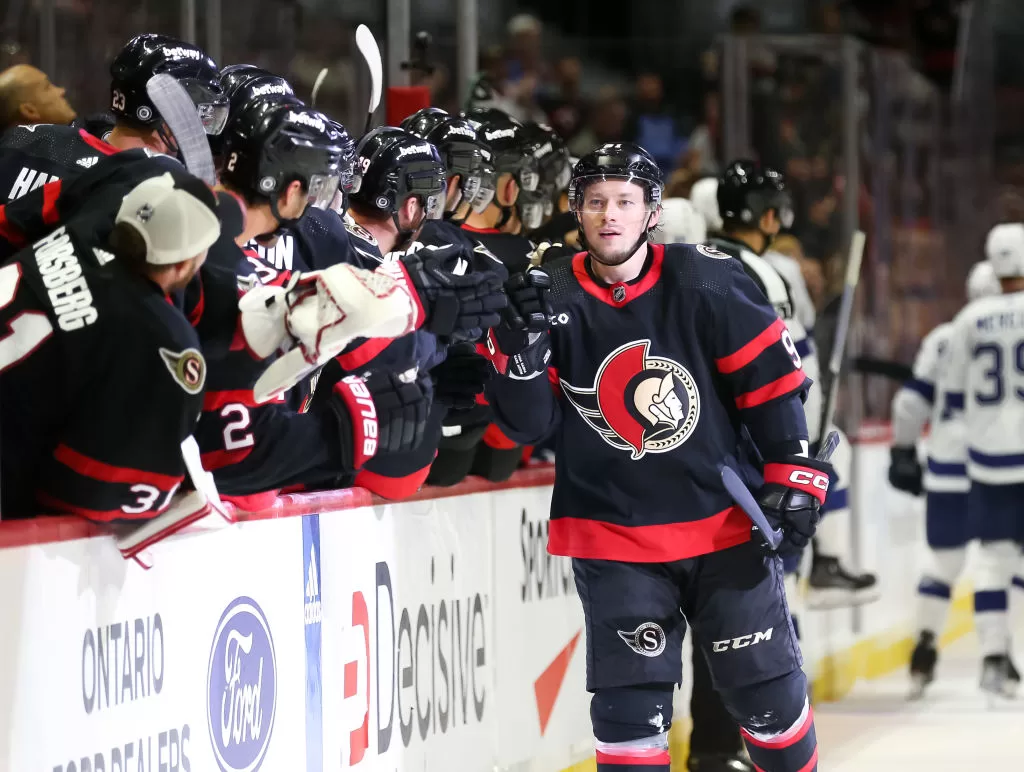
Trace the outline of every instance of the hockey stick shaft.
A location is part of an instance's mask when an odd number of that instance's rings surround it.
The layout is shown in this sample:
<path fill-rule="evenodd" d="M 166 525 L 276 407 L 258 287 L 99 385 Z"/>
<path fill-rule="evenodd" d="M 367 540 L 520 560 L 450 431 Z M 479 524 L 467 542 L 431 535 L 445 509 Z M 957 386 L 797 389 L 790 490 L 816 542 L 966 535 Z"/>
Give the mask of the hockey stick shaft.
<path fill-rule="evenodd" d="M 362 23 L 356 30 L 356 44 L 366 64 L 370 77 L 370 94 L 364 134 L 371 130 L 373 122 L 373 116 L 380 104 L 383 84 L 383 66 L 379 47 L 375 38 L 369 28 Z"/>
<path fill-rule="evenodd" d="M 859 280 L 866 239 L 866 233 L 857 229 L 852 237 L 838 319 L 828 367 L 830 378 L 829 390 L 824 403 L 821 419 L 819 439 L 827 434 L 832 424 L 838 397 L 839 377 L 844 356 L 855 296 Z"/>

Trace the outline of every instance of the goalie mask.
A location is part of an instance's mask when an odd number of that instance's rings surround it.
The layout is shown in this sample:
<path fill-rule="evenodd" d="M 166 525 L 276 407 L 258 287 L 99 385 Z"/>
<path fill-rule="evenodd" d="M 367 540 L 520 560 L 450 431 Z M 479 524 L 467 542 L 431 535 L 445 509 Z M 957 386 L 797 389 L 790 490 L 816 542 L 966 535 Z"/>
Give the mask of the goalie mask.
<path fill-rule="evenodd" d="M 440 219 L 443 214 L 446 194 L 446 170 L 436 147 L 427 141 L 397 127 L 381 127 L 366 134 L 357 145 L 353 181 L 350 199 L 365 208 L 390 215 L 399 235 L 399 246 L 408 243 L 427 219 Z M 410 197 L 416 197 L 423 209 L 423 217 L 412 229 L 403 228 L 399 220 L 400 207 Z"/>

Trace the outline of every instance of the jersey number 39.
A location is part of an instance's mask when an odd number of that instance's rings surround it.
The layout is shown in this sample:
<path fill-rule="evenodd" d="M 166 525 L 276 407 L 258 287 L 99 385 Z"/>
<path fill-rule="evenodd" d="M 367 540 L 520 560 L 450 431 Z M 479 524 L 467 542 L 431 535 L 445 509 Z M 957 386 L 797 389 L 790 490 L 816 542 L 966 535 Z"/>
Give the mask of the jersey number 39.
<path fill-rule="evenodd" d="M 978 360 L 984 357 L 988 360 L 991 366 L 983 373 L 983 377 L 988 385 L 988 391 L 975 390 L 974 397 L 979 405 L 992 405 L 1002 401 L 1006 395 L 1004 367 L 1004 352 L 1001 346 L 991 343 L 984 343 L 976 346 L 973 352 L 973 359 Z M 1013 349 L 1013 368 L 1024 382 L 1024 341 L 1020 341 Z M 1013 387 L 1014 396 L 1024 401 L 1024 388 L 1018 385 Z"/>

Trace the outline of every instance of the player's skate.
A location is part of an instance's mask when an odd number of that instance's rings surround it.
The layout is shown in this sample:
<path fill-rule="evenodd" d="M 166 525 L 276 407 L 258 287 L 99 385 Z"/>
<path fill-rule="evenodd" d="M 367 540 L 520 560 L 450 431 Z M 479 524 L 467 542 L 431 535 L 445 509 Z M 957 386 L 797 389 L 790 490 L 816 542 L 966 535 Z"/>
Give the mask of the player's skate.
<path fill-rule="evenodd" d="M 925 689 L 934 679 L 935 669 L 938 657 L 934 634 L 929 631 L 922 631 L 911 656 L 910 667 L 910 672 L 912 683 L 909 699 L 920 699 L 923 695 Z"/>
<path fill-rule="evenodd" d="M 753 772 L 755 768 L 750 761 L 740 754 L 731 755 L 715 754 L 699 754 L 689 756 L 687 767 L 688 772 Z"/>
<path fill-rule="evenodd" d="M 856 574 L 850 572 L 840 563 L 839 558 L 815 555 L 809 577 L 809 588 L 807 604 L 810 609 L 822 610 L 861 605 L 879 600 L 881 590 L 875 575 L 870 573 Z"/>
<path fill-rule="evenodd" d="M 1014 698 L 1019 688 L 1021 679 L 1020 675 L 1008 654 L 989 655 L 984 658 L 982 665 L 982 673 L 980 685 L 982 690 L 996 696 Z"/>

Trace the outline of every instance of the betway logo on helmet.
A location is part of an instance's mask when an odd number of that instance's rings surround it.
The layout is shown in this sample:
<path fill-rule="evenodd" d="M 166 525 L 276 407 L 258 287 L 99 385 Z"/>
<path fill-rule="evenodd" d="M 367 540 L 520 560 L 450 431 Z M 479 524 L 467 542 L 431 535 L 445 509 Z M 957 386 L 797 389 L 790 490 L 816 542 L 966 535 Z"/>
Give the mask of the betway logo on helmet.
<path fill-rule="evenodd" d="M 447 134 L 448 138 L 454 135 L 466 136 L 472 139 L 476 139 L 476 133 L 471 129 L 464 126 L 452 126 L 448 128 Z"/>
<path fill-rule="evenodd" d="M 408 146 L 399 149 L 397 156 L 398 160 L 410 155 L 431 154 L 431 145 L 424 143 L 424 144 Z"/>
<path fill-rule="evenodd" d="M 200 60 L 204 58 L 203 54 L 199 51 L 181 47 L 165 47 L 163 50 L 166 57 L 174 59 L 181 59 L 186 58 L 196 60 Z"/>
<path fill-rule="evenodd" d="M 553 152 L 553 148 L 550 142 L 548 142 L 538 148 L 534 153 L 534 157 L 539 159 Z"/>
<path fill-rule="evenodd" d="M 266 84 L 266 85 L 255 87 L 252 91 L 252 97 L 258 97 L 270 94 L 284 94 L 291 93 L 290 89 L 284 84 Z"/>
<path fill-rule="evenodd" d="M 288 120 L 299 124 L 314 128 L 320 131 L 326 131 L 326 127 L 325 123 L 321 118 L 310 115 L 306 113 L 297 113 L 293 111 L 289 111 Z"/>
<path fill-rule="evenodd" d="M 492 140 L 500 138 L 506 138 L 511 139 L 515 138 L 516 134 L 515 128 L 502 129 L 486 130 L 484 135 L 487 140 Z"/>

